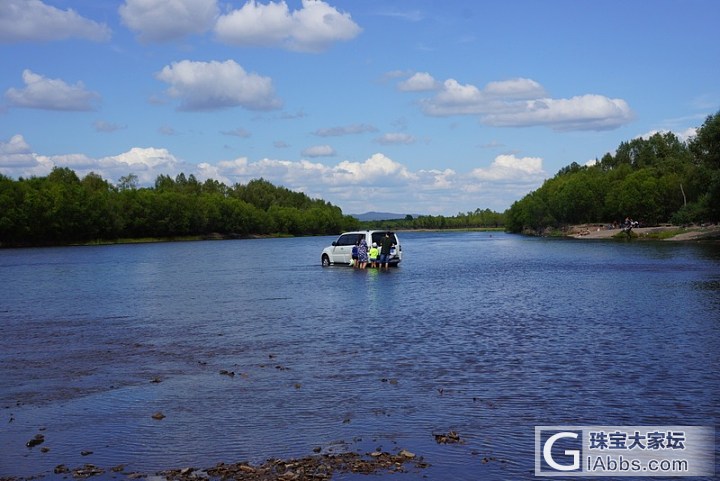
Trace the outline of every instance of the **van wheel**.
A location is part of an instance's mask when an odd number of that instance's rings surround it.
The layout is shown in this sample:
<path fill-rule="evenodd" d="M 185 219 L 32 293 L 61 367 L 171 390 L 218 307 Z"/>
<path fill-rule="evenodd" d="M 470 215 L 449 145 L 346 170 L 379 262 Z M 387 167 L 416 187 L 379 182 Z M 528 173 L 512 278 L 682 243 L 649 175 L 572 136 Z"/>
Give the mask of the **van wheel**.
<path fill-rule="evenodd" d="M 321 259 L 321 262 L 323 267 L 326 267 L 330 266 L 330 261 L 328 256 L 327 255 L 323 255 Z"/>

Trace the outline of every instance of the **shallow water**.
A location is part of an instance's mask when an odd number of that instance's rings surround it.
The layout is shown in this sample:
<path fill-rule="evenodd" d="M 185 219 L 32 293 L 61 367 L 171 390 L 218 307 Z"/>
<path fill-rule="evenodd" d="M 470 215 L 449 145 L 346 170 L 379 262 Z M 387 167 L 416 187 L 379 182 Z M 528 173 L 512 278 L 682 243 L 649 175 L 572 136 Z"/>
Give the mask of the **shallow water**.
<path fill-rule="evenodd" d="M 400 233 L 405 258 L 400 267 L 386 272 L 320 266 L 320 251 L 334 239 L 327 237 L 59 248 L 0 251 L 0 476 L 52 475 L 54 466 L 93 464 L 106 468 L 123 464 L 127 472 L 153 473 L 165 469 L 311 455 L 317 447 L 327 452 L 409 449 L 432 465 L 392 479 L 533 479 L 535 425 L 716 425 L 720 416 L 720 253 L 717 245 L 670 243 L 628 243 L 534 239 L 504 234 L 474 233 Z M 432 434 L 459 432 L 462 444 L 437 444 Z M 30 449 L 24 444 L 39 432 L 46 437 L 43 445 Z M 158 411 L 167 416 L 159 421 L 150 417 Z M 356 479 L 359 475 L 342 475 L 333 479 Z"/>

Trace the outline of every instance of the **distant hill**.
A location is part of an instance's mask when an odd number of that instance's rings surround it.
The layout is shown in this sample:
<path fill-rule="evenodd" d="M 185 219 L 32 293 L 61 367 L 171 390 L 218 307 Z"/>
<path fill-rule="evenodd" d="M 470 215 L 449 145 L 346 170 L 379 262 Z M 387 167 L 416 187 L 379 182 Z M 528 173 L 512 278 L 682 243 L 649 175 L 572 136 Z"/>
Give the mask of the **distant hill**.
<path fill-rule="evenodd" d="M 405 219 L 408 214 L 403 214 L 380 212 L 376 212 L 372 211 L 367 213 L 359 214 L 350 214 L 351 216 L 356 218 L 360 221 L 367 221 L 388 220 Z M 421 214 L 410 214 L 414 218 L 418 217 Z"/>

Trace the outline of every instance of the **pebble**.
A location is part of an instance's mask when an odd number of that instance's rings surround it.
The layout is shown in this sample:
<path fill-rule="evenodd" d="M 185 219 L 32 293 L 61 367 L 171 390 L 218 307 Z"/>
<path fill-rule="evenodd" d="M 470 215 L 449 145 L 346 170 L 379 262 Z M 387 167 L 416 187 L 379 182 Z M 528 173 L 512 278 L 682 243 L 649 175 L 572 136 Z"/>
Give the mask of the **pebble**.
<path fill-rule="evenodd" d="M 446 434 L 434 434 L 435 439 L 437 443 L 442 444 L 461 443 L 461 439 L 458 433 L 454 431 L 450 431 Z"/>
<path fill-rule="evenodd" d="M 41 434 L 37 434 L 31 440 L 26 443 L 27 448 L 31 448 L 38 445 L 43 443 L 45 439 L 43 435 Z"/>

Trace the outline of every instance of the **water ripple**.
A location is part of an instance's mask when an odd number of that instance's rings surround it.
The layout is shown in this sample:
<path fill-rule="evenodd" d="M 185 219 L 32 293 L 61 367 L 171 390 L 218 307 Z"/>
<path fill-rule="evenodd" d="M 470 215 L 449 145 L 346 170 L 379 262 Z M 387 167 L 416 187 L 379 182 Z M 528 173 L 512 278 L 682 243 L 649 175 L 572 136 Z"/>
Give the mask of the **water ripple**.
<path fill-rule="evenodd" d="M 148 472 L 177 467 L 306 455 L 315 450 L 410 450 L 424 455 L 433 467 L 402 479 L 532 479 L 534 426 L 544 424 L 717 424 L 720 374 L 710 367 L 720 362 L 718 256 L 705 252 L 708 247 L 687 245 L 570 242 L 481 233 L 409 233 L 402 236 L 406 258 L 400 268 L 384 272 L 320 267 L 318 255 L 331 238 L 283 239 L 132 246 L 0 251 L 0 274 L 13 281 L 0 294 L 0 403 L 6 427 L 0 433 L 0 475 L 28 476 L 50 472 L 58 463 L 76 467 L 87 462 Z M 458 431 L 462 444 L 438 445 L 433 434 Z M 45 433 L 47 454 L 24 446 L 38 432 Z M 289 251 L 301 261 L 291 266 L 286 262 Z"/>

